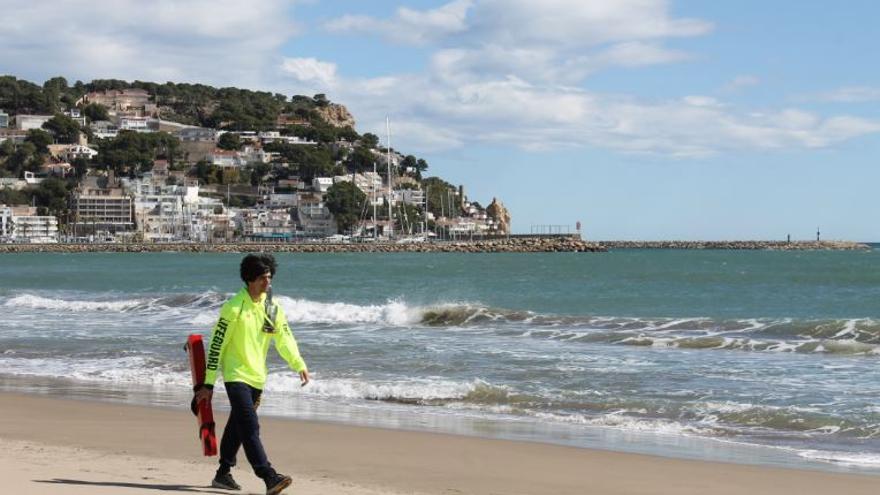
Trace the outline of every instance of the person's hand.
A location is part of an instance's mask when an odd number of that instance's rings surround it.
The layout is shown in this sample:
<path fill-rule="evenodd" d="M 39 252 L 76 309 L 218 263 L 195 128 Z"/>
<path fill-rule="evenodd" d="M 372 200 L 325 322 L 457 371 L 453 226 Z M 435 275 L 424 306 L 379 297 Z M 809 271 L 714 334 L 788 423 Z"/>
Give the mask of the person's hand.
<path fill-rule="evenodd" d="M 203 400 L 207 400 L 210 402 L 212 398 L 213 390 L 212 388 L 205 386 L 200 387 L 195 393 L 195 397 L 196 403 L 200 403 Z"/>
<path fill-rule="evenodd" d="M 301 381 L 301 386 L 304 386 L 303 387 L 309 383 L 310 379 L 309 373 L 308 370 L 304 370 L 298 373 Z"/>

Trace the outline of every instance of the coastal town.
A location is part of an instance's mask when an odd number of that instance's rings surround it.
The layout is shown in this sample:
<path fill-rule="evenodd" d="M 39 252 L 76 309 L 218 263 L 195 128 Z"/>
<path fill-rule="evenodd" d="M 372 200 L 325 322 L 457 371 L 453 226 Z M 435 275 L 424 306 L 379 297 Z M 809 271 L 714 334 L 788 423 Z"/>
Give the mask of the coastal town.
<path fill-rule="evenodd" d="M 345 106 L 330 102 L 325 95 L 292 96 L 200 85 L 99 80 L 71 85 L 58 76 L 40 86 L 9 76 L 0 76 L 0 252 L 43 251 L 79 252 L 84 251 L 240 251 L 254 248 L 293 252 L 362 251 L 409 252 L 602 252 L 610 249 L 865 250 L 865 244 L 838 241 L 758 241 L 585 241 L 578 221 L 574 231 L 563 225 L 533 226 L 531 234 L 511 234 L 511 212 L 495 198 L 486 206 L 469 198 L 463 185 L 454 185 L 436 176 L 426 176 L 427 161 L 382 145 L 377 134 L 355 132 L 355 120 Z"/>
<path fill-rule="evenodd" d="M 312 242 L 356 243 L 361 242 L 419 243 L 434 240 L 502 238 L 510 234 L 510 214 L 497 199 L 485 206 L 469 199 L 463 186 L 454 186 L 436 177 L 422 177 L 429 165 L 423 160 L 380 145 L 376 134 L 354 132 L 355 121 L 344 106 L 331 103 L 322 94 L 311 98 L 299 96 L 283 102 L 292 112 L 278 111 L 273 120 L 246 128 L 244 122 L 232 120 L 214 126 L 194 125 L 191 118 L 174 119 L 172 107 L 144 88 L 90 90 L 66 106 L 61 100 L 54 114 L 30 114 L 0 107 L 0 243 L 25 244 L 86 243 L 153 244 L 157 243 Z M 317 153 L 330 158 L 315 166 Z"/>

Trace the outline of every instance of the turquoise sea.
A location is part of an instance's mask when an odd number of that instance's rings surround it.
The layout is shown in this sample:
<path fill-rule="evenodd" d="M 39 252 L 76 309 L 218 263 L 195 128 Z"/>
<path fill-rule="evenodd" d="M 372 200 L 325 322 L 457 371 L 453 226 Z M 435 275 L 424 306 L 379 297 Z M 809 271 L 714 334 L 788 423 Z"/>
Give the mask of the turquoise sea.
<path fill-rule="evenodd" d="M 315 378 L 305 389 L 273 353 L 263 414 L 387 427 L 515 439 L 671 456 L 818 469 L 880 472 L 880 248 L 862 252 L 803 252 L 628 250 L 605 253 L 494 254 L 278 254 L 280 269 L 273 284 Z M 240 288 L 237 254 L 35 254 L 0 255 L 0 389 L 61 396 L 177 407 L 188 423 L 189 378 L 183 344 L 188 333 L 209 333 L 223 301 Z"/>

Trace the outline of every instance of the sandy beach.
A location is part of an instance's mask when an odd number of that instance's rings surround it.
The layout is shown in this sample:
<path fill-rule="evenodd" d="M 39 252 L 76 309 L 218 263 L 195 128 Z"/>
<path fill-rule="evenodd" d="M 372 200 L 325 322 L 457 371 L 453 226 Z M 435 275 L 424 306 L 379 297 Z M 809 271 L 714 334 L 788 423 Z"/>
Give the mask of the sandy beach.
<path fill-rule="evenodd" d="M 880 477 L 794 470 L 683 460 L 540 444 L 264 418 L 262 434 L 275 467 L 294 476 L 295 485 L 285 493 L 362 495 L 408 493 L 425 494 L 657 494 L 765 494 L 796 493 L 802 495 L 835 493 L 874 494 L 880 486 Z M 208 486 L 217 459 L 200 456 L 193 419 L 187 411 L 99 402 L 57 399 L 5 393 L 0 394 L 0 471 L 6 493 L 27 494 L 108 493 L 224 493 Z M 263 488 L 242 458 L 233 472 L 247 493 L 263 493 Z M 219 414 L 218 421 L 225 425 L 225 416 Z"/>

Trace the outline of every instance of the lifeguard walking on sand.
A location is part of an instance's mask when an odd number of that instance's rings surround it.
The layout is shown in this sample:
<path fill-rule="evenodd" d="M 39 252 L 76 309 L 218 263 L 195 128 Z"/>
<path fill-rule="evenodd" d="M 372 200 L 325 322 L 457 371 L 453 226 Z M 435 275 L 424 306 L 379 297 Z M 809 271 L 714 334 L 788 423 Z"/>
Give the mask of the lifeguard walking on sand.
<path fill-rule="evenodd" d="M 224 304 L 208 344 L 205 384 L 196 391 L 196 400 L 211 399 L 218 371 L 222 372 L 231 410 L 220 444 L 220 465 L 212 482 L 212 487 L 233 490 L 241 490 L 231 475 L 231 468 L 236 465 L 236 456 L 240 446 L 244 447 L 245 454 L 256 475 L 265 481 L 267 495 L 277 495 L 292 483 L 291 477 L 276 473 L 267 457 L 260 438 L 257 410 L 267 375 L 266 360 L 270 343 L 274 343 L 278 352 L 299 375 L 303 386 L 309 382 L 309 374 L 282 308 L 271 299 L 271 281 L 276 271 L 276 260 L 269 254 L 256 255 L 250 254 L 243 259 L 240 266 L 240 275 L 246 286 Z"/>

